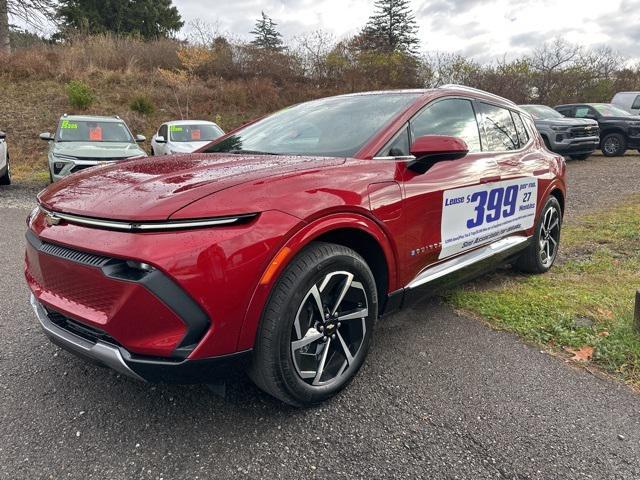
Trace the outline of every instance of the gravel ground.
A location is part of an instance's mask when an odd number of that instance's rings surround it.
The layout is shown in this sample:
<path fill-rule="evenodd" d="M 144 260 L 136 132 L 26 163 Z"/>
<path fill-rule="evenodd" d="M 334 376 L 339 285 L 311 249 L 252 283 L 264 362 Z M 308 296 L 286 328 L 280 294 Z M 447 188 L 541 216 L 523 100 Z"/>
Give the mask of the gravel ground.
<path fill-rule="evenodd" d="M 41 332 L 27 302 L 28 291 L 21 276 L 24 222 L 38 188 L 0 189 L 0 251 L 5 252 L 0 267 L 0 451 L 0 479 L 68 478 L 159 479 L 301 478 L 566 479 L 640 479 L 640 398 L 625 386 L 572 367 L 521 342 L 513 335 L 492 331 L 478 321 L 460 316 L 435 299 L 379 323 L 369 361 L 347 391 L 318 409 L 295 410 L 277 403 L 242 378 L 228 385 L 225 399 L 212 394 L 206 387 L 152 386 L 138 383 L 83 362 L 49 343 Z M 639 190 L 640 157 L 570 163 L 570 218 Z"/>

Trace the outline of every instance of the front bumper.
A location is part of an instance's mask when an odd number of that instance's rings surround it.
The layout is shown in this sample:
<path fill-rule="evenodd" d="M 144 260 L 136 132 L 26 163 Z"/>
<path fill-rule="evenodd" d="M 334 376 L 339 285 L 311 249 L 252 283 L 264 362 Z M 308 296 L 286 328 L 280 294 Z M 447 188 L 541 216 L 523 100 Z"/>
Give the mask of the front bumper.
<path fill-rule="evenodd" d="M 209 383 L 213 380 L 230 378 L 239 374 L 247 367 L 251 357 L 251 350 L 228 355 L 200 360 L 191 360 L 173 361 L 164 359 L 146 358 L 133 354 L 117 344 L 99 339 L 86 330 L 84 334 L 80 334 L 52 321 L 52 314 L 31 294 L 30 302 L 43 330 L 51 342 L 83 359 L 101 366 L 106 367 L 136 380 L 154 383 L 189 384 Z"/>
<path fill-rule="evenodd" d="M 551 142 L 552 150 L 556 153 L 565 155 L 590 153 L 598 149 L 600 141 L 599 137 L 587 137 L 589 138 L 572 139 L 568 139 L 558 142 Z"/>

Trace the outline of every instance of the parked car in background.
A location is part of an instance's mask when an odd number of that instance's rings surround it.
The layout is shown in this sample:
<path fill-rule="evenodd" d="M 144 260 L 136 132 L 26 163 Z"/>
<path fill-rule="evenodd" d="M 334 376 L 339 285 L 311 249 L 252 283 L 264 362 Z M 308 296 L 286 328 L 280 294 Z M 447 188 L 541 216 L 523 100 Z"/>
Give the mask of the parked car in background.
<path fill-rule="evenodd" d="M 521 105 L 520 107 L 529 113 L 534 119 L 535 125 L 549 150 L 567 156 L 572 159 L 579 160 L 587 159 L 599 146 L 600 139 L 598 122 L 594 120 L 585 118 L 567 118 L 552 108 L 544 105 Z"/>
<path fill-rule="evenodd" d="M 450 85 L 436 89 L 359 93 L 305 102 L 251 123 L 209 144 L 201 153 L 125 162 L 73 175 L 38 194 L 39 207 L 30 216 L 27 237 L 25 276 L 32 293 L 31 303 L 47 336 L 62 347 L 139 380 L 185 383 L 211 383 L 216 376 L 229 374 L 233 365 L 246 368 L 259 387 L 285 402 L 298 406 L 321 403 L 348 385 L 365 361 L 379 315 L 392 313 L 447 284 L 467 278 L 505 262 L 514 262 L 522 271 L 540 274 L 552 268 L 558 252 L 566 192 L 566 159 L 545 149 L 530 116 L 508 100 L 474 89 Z"/>
<path fill-rule="evenodd" d="M 616 94 L 613 98 L 611 103 L 616 106 L 634 115 L 640 115 L 640 90 L 635 92 L 620 92 Z"/>
<path fill-rule="evenodd" d="M 124 121 L 118 117 L 68 115 L 64 115 L 60 120 L 55 134 L 45 133 L 40 134 L 40 139 L 49 142 L 48 161 L 50 178 L 53 183 L 70 174 L 95 166 L 125 160 L 144 158 L 148 155 L 138 144 L 146 140 L 145 136 L 139 135 L 134 137 Z"/>
<path fill-rule="evenodd" d="M 0 185 L 11 185 L 11 174 L 9 162 L 9 156 L 8 147 L 6 141 L 6 135 L 4 131 L 0 131 Z"/>
<path fill-rule="evenodd" d="M 640 149 L 640 117 L 633 115 L 617 106 L 601 103 L 585 103 L 581 104 L 556 105 L 555 109 L 563 115 L 572 118 L 584 118 L 596 120 L 600 128 L 600 148 L 605 156 L 611 157 L 624 155 L 627 149 Z"/>
<path fill-rule="evenodd" d="M 198 121 L 185 120 L 168 122 L 161 125 L 156 134 L 152 137 L 151 144 L 151 149 L 152 155 L 158 156 L 185 153 L 192 153 L 203 147 L 212 141 L 224 135 L 224 131 L 219 126 L 213 122 L 207 121 Z"/>

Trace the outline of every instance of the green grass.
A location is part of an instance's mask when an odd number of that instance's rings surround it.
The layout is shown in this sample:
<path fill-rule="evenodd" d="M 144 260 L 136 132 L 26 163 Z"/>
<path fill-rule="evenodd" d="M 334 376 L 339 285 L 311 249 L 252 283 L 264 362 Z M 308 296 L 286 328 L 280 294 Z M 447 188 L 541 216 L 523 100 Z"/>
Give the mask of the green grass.
<path fill-rule="evenodd" d="M 529 276 L 508 273 L 488 287 L 479 283 L 466 286 L 451 293 L 447 298 L 454 306 L 485 318 L 494 327 L 519 334 L 527 340 L 555 349 L 593 347 L 594 351 L 592 362 L 609 372 L 619 374 L 630 383 L 640 387 L 640 335 L 633 330 L 633 312 L 636 290 L 640 288 L 640 196 L 633 196 L 623 204 L 583 218 L 564 228 L 562 242 L 562 253 L 559 264 L 545 275 Z"/>

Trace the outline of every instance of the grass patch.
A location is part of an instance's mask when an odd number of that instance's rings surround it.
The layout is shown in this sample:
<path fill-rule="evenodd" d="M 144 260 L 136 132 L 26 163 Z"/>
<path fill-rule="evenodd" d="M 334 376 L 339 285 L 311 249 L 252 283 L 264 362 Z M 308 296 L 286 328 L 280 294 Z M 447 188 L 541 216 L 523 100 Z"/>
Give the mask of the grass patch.
<path fill-rule="evenodd" d="M 565 227 L 563 233 L 561 262 L 547 274 L 539 276 L 523 276 L 512 273 L 487 289 L 478 284 L 471 284 L 454 291 L 447 297 L 454 306 L 481 316 L 498 328 L 516 333 L 530 341 L 556 349 L 590 347 L 594 349 L 592 362 L 609 372 L 619 374 L 630 383 L 640 387 L 640 335 L 633 331 L 633 313 L 635 292 L 640 286 L 640 196 L 633 196 L 625 203 L 607 210 L 586 216 Z"/>

